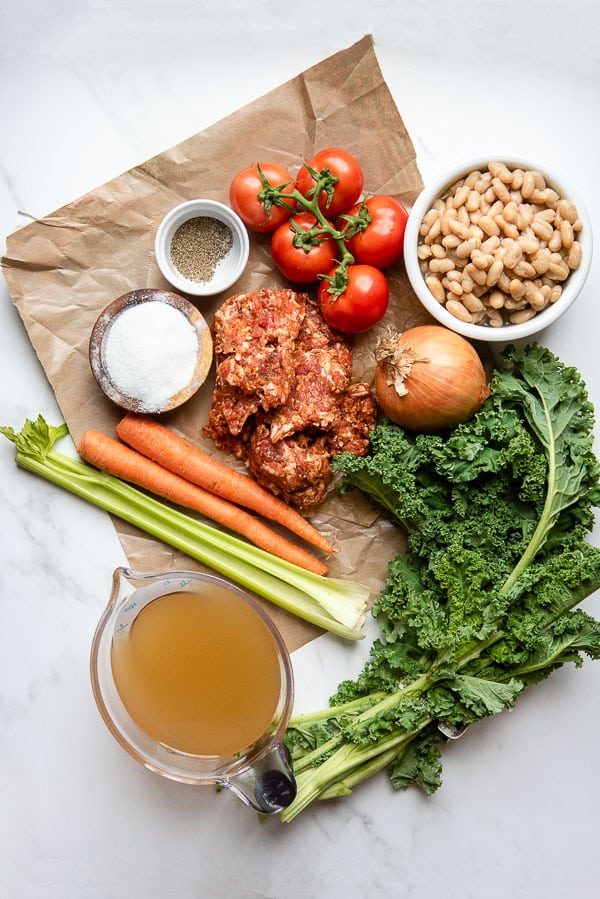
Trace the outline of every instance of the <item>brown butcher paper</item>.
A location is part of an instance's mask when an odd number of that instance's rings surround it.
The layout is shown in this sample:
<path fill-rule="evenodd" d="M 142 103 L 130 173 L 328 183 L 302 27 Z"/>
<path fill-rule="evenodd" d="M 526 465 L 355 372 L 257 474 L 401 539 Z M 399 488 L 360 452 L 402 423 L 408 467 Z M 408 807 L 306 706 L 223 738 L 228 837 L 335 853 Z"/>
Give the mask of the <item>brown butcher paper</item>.
<path fill-rule="evenodd" d="M 352 46 L 328 58 L 196 135 L 155 156 L 10 236 L 2 266 L 11 295 L 48 378 L 75 443 L 89 427 L 111 434 L 122 413 L 99 389 L 90 369 L 88 350 L 90 334 L 97 317 L 109 303 L 126 292 L 141 288 L 169 288 L 157 269 L 153 248 L 155 233 L 162 217 L 176 204 L 199 196 L 227 202 L 229 184 L 236 172 L 255 161 L 274 161 L 296 173 L 302 162 L 324 147 L 341 146 L 354 155 L 364 169 L 366 194 L 390 193 L 410 208 L 422 184 L 410 138 L 379 68 L 371 36 L 366 36 Z M 367 498 L 353 494 L 338 496 L 333 490 L 311 520 L 338 548 L 328 562 L 331 575 L 367 583 L 373 599 L 385 582 L 387 563 L 403 546 L 403 535 L 382 517 Z M 355 379 L 373 382 L 373 350 L 379 334 L 389 327 L 405 328 L 430 321 L 411 290 L 401 263 L 389 270 L 391 298 L 388 313 L 378 327 L 354 339 Z M 145 571 L 202 567 L 185 556 L 116 519 L 112 519 L 131 566 Z M 210 323 L 216 310 L 226 297 L 241 290 L 289 286 L 270 260 L 268 236 L 251 235 L 250 262 L 240 279 L 226 294 L 194 301 Z M 166 423 L 217 455 L 215 448 L 200 435 L 209 410 L 213 382 L 210 378 L 195 397 L 179 409 L 162 417 Z M 292 651 L 322 632 L 265 602 Z"/>

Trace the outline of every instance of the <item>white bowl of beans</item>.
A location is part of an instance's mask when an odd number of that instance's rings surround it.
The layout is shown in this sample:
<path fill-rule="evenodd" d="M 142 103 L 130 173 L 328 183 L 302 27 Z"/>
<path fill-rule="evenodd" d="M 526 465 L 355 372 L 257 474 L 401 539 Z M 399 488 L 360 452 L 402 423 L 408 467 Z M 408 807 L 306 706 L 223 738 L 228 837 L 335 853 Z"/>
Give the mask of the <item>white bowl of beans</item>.
<path fill-rule="evenodd" d="M 552 324 L 570 307 L 582 289 L 590 268 L 593 242 L 590 221 L 582 201 L 574 188 L 563 177 L 528 159 L 487 156 L 458 164 L 432 180 L 419 195 L 409 215 L 405 236 L 404 258 L 411 286 L 427 310 L 440 323 L 470 339 L 486 341 L 510 341 L 529 337 Z"/>
<path fill-rule="evenodd" d="M 160 223 L 155 238 L 155 258 L 163 277 L 181 293 L 197 297 L 214 295 L 229 289 L 242 274 L 247 264 L 249 256 L 249 239 L 247 229 L 237 214 L 227 205 L 211 199 L 192 199 L 176 206 L 167 213 Z"/>

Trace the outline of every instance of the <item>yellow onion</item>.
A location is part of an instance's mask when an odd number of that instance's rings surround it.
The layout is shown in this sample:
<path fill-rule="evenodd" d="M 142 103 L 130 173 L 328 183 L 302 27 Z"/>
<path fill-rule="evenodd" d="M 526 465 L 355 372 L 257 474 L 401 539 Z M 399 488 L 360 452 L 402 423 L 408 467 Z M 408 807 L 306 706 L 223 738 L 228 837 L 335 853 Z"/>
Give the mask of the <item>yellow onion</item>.
<path fill-rule="evenodd" d="M 472 417 L 489 395 L 490 391 L 482 361 L 473 346 L 464 338 L 451 330 L 435 325 L 422 325 L 381 340 L 376 349 L 375 393 L 382 412 L 393 422 L 410 430 L 433 433 L 454 427 Z"/>

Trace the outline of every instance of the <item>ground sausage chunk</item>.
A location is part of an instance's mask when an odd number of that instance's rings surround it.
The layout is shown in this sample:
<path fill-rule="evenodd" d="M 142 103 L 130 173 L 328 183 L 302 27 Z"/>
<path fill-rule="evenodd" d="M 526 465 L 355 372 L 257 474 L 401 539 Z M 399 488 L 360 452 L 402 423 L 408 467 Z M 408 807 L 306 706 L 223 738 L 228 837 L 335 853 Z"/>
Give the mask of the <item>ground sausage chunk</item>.
<path fill-rule="evenodd" d="M 213 328 L 218 380 L 221 384 L 238 388 L 242 393 L 257 399 L 263 409 L 273 408 L 285 401 L 293 382 L 294 348 L 304 319 L 305 297 L 290 290 L 273 291 L 262 290 L 257 292 L 238 294 L 226 301 L 216 313 Z"/>
<path fill-rule="evenodd" d="M 265 290 L 239 294 L 224 302 L 216 314 L 213 329 L 216 369 L 216 380 L 208 422 L 202 433 L 213 440 L 218 447 L 245 461 L 250 471 L 261 484 L 300 510 L 313 510 L 324 498 L 332 480 L 331 457 L 347 450 L 363 456 L 368 448 L 368 437 L 375 426 L 377 413 L 375 400 L 369 384 L 352 382 L 352 352 L 346 338 L 330 329 L 309 296 L 289 290 Z"/>
<path fill-rule="evenodd" d="M 317 506 L 324 498 L 332 476 L 327 434 L 313 434 L 301 431 L 279 440 L 275 443 L 271 440 L 268 424 L 262 423 L 255 428 L 250 441 L 247 459 L 249 470 L 262 485 L 292 505 L 300 509 L 311 509 Z"/>

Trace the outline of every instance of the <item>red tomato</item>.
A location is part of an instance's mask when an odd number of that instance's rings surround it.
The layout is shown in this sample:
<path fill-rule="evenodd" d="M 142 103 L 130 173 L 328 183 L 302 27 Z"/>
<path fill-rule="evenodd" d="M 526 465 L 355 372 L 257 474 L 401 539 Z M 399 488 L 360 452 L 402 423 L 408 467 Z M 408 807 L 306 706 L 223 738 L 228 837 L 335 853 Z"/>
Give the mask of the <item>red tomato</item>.
<path fill-rule="evenodd" d="M 272 232 L 290 217 L 291 211 L 283 207 L 273 205 L 268 214 L 263 204 L 259 201 L 258 196 L 263 186 L 258 170 L 258 165 L 254 164 L 240 171 L 234 178 L 230 186 L 229 196 L 231 206 L 250 230 L 263 233 Z M 277 187 L 290 185 L 284 189 L 284 193 L 291 193 L 294 188 L 294 180 L 292 175 L 284 168 L 275 163 L 261 162 L 260 167 L 264 175 L 272 186 Z"/>
<path fill-rule="evenodd" d="M 356 159 L 343 149 L 337 148 L 328 148 L 321 151 L 307 161 L 309 166 L 320 172 L 326 167 L 338 180 L 333 189 L 333 194 L 328 205 L 328 197 L 325 191 L 321 191 L 319 199 L 319 207 L 324 214 L 331 218 L 347 211 L 359 199 L 363 186 L 363 172 Z M 307 168 L 303 165 L 296 178 L 296 187 L 305 197 L 315 186 L 315 181 Z"/>
<path fill-rule="evenodd" d="M 294 225 L 307 233 L 316 223 L 315 217 L 311 213 L 305 212 L 296 215 L 289 221 L 279 226 L 272 236 L 271 241 L 271 254 L 274 261 L 285 277 L 292 281 L 300 283 L 310 283 L 316 280 L 319 275 L 328 272 L 335 261 L 337 248 L 335 242 L 331 238 L 326 237 L 313 246 L 306 250 L 301 247 L 294 246 L 293 241 L 295 234 Z"/>
<path fill-rule="evenodd" d="M 348 247 L 357 262 L 384 268 L 397 262 L 402 258 L 403 250 L 404 236 L 408 214 L 404 206 L 392 197 L 376 194 L 365 201 L 371 221 L 365 230 L 356 234 L 347 241 Z M 355 215 L 361 207 L 358 203 L 348 214 Z"/>
<path fill-rule="evenodd" d="M 389 298 L 389 289 L 386 277 L 379 269 L 369 265 L 358 264 L 349 266 L 347 270 L 348 280 L 345 291 L 336 297 L 329 292 L 330 283 L 326 280 L 322 281 L 318 289 L 318 301 L 324 320 L 333 328 L 342 332 L 354 334 L 366 331 L 381 320 L 387 309 Z M 335 277 L 336 268 L 329 273 L 329 277 Z"/>

